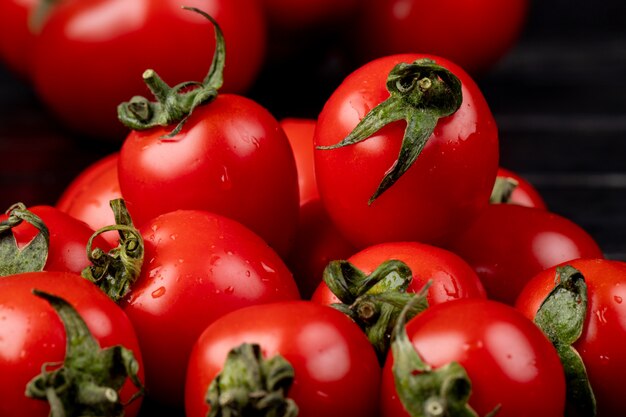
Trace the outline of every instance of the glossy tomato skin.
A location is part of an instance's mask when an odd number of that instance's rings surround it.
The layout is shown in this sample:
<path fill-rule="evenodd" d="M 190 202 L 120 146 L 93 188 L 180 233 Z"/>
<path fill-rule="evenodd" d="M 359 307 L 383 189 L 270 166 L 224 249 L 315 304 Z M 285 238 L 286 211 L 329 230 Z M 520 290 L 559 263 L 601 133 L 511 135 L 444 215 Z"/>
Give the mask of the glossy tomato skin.
<path fill-rule="evenodd" d="M 294 156 L 298 174 L 298 182 L 301 207 L 311 200 L 319 200 L 319 193 L 315 176 L 314 157 L 314 147 L 313 140 L 316 122 L 314 119 L 298 118 L 287 118 L 280 121 L 280 124 L 288 139 L 292 149 Z"/>
<path fill-rule="evenodd" d="M 194 347 L 187 370 L 185 407 L 187 417 L 206 417 L 209 407 L 204 402 L 205 393 L 211 381 L 221 370 L 228 351 L 245 342 L 259 344 L 266 359 L 280 353 L 294 367 L 295 379 L 287 395 L 297 403 L 300 417 L 314 417 L 318 416 L 337 417 L 353 416 L 372 417 L 377 415 L 380 369 L 372 346 L 356 324 L 340 312 L 328 307 L 305 301 L 293 301 L 254 306 L 235 311 L 216 321 L 203 332 Z"/>
<path fill-rule="evenodd" d="M 0 58 L 8 68 L 23 79 L 28 80 L 30 76 L 33 45 L 35 41 L 35 34 L 29 29 L 29 15 L 38 3 L 36 0 L 3 0 L 0 4 Z"/>
<path fill-rule="evenodd" d="M 152 399 L 170 405 L 182 405 L 186 364 L 193 344 L 203 330 L 217 318 L 231 311 L 248 305 L 298 299 L 299 294 L 290 272 L 279 257 L 262 239 L 240 224 L 228 218 L 200 210 L 178 210 L 157 217 L 140 228 L 145 244 L 145 256 L 141 274 L 122 304 L 137 331 L 141 346 L 144 346 L 144 360 L 146 364 L 146 386 Z"/>
<path fill-rule="evenodd" d="M 46 205 L 41 205 L 26 208 L 41 219 L 48 229 L 50 237 L 48 255 L 44 270 L 51 271 L 72 272 L 80 274 L 85 267 L 92 265 L 87 256 L 87 244 L 94 231 L 85 223 L 61 211 L 55 207 Z M 25 222 L 12 229 L 19 247 L 28 244 L 38 232 L 37 228 Z M 103 237 L 97 236 L 93 242 L 93 248 L 98 247 L 105 251 L 111 250 L 111 246 Z M 8 217 L 4 214 L 0 216 L 0 222 Z"/>
<path fill-rule="evenodd" d="M 413 241 L 441 245 L 466 225 L 487 205 L 498 167 L 498 135 L 496 125 L 487 103 L 476 85 L 461 68 L 442 58 L 429 56 L 457 76 L 462 83 L 463 102 L 455 114 L 439 120 L 433 133 L 416 161 L 396 183 L 369 205 L 368 201 L 378 186 L 386 171 L 391 168 L 398 155 L 406 123 L 401 121 L 391 123 L 367 139 L 357 144 L 331 150 L 315 150 L 316 176 L 321 197 L 332 219 L 342 233 L 358 248 L 389 241 Z M 316 146 L 336 144 L 351 132 L 368 111 L 390 96 L 386 88 L 386 78 L 395 65 L 402 62 L 411 63 L 425 55 L 394 55 L 371 61 L 348 76 L 329 98 L 318 118 L 314 142 Z"/>
<path fill-rule="evenodd" d="M 369 0 L 364 3 L 358 31 L 358 40 L 354 43 L 361 55 L 367 59 L 398 53 L 416 52 L 433 54 L 445 57 L 455 62 L 472 74 L 481 74 L 486 72 L 506 53 L 511 49 L 521 34 L 525 25 L 529 6 L 529 0 L 512 0 L 505 2 L 497 0 L 440 0 L 436 2 L 427 2 L 423 0 Z"/>
<path fill-rule="evenodd" d="M 498 170 L 497 177 L 505 179 L 511 179 L 517 182 L 517 185 L 511 194 L 509 204 L 516 204 L 529 207 L 533 207 L 545 209 L 547 208 L 546 204 L 542 196 L 536 188 L 529 181 L 519 174 L 508 169 L 500 167 Z"/>
<path fill-rule="evenodd" d="M 208 20 L 196 13 L 182 9 L 179 0 L 140 0 L 129 2 L 114 0 L 72 0 L 59 6 L 49 17 L 36 43 L 33 60 L 35 89 L 43 101 L 63 123 L 83 134 L 121 141 L 127 131 L 117 119 L 116 106 L 134 96 L 149 94 L 142 78 L 143 72 L 151 67 L 171 86 L 188 81 L 202 81 L 209 70 L 215 46 L 214 28 Z M 202 9 L 218 22 L 224 33 L 227 53 L 223 92 L 245 92 L 256 77 L 264 58 L 266 38 L 265 20 L 257 0 L 189 0 L 183 5 Z"/>
<path fill-rule="evenodd" d="M 102 348 L 121 344 L 132 351 L 139 364 L 139 377 L 143 381 L 144 366 L 136 335 L 131 323 L 123 311 L 97 287 L 77 274 L 61 272 L 34 272 L 3 277 L 0 281 L 0 361 L 0 388 L 3 394 L 3 398 L 12 400 L 0 402 L 0 415 L 14 417 L 47 417 L 51 409 L 45 401 L 27 398 L 24 393 L 27 382 L 40 373 L 43 364 L 49 362 L 62 362 L 65 356 L 66 343 L 64 327 L 57 314 L 48 303 L 32 294 L 34 288 L 62 297 L 74 307 L 85 321 L 89 329 Z M 137 416 L 142 399 L 140 398 L 125 409 L 125 415 L 130 417 Z M 137 390 L 129 380 L 122 390 L 122 397 L 126 402 Z"/>
<path fill-rule="evenodd" d="M 584 275 L 588 293 L 588 303 L 587 312 L 581 336 L 573 345 L 583 360 L 597 403 L 597 416 L 625 415 L 626 407 L 621 398 L 623 394 L 623 376 L 626 371 L 626 358 L 624 354 L 626 347 L 626 285 L 626 264 L 619 261 L 591 258 L 570 261 L 566 263 L 577 269 Z M 527 283 L 516 302 L 516 308 L 532 320 L 543 301 L 555 285 L 556 266 L 540 272 Z"/>
<path fill-rule="evenodd" d="M 534 324 L 512 307 L 494 301 L 482 299 L 463 299 L 433 306 L 410 321 L 406 328 L 409 339 L 424 362 L 436 369 L 455 360 L 465 368 L 472 385 L 469 405 L 480 415 L 485 415 L 501 404 L 498 416 L 507 417 L 533 416 L 552 417 L 563 417 L 565 394 L 564 374 L 558 355 L 550 342 Z M 397 396 L 391 370 L 393 359 L 390 351 L 384 366 L 381 387 L 381 416 L 386 417 L 408 416 Z"/>
<path fill-rule="evenodd" d="M 432 279 L 432 284 L 427 293 L 427 299 L 430 306 L 457 299 L 468 298 L 485 298 L 486 294 L 482 284 L 474 270 L 462 259 L 452 252 L 433 246 L 416 242 L 389 242 L 368 247 L 352 255 L 348 260 L 359 269 L 368 275 L 384 262 L 393 259 L 402 261 L 412 270 L 413 278 L 408 288 L 408 292 L 419 292 Z M 313 301 L 328 305 L 340 301 L 323 281 L 318 287 L 312 297 Z"/>
<path fill-rule="evenodd" d="M 450 245 L 449 249 L 458 254 L 474 268 L 484 284 L 488 297 L 512 305 L 527 281 L 542 270 L 573 259 L 588 257 L 603 257 L 603 253 L 593 237 L 577 224 L 561 216 L 542 209 L 506 204 L 495 204 L 486 208 L 478 219 Z"/>
<path fill-rule="evenodd" d="M 249 99 L 236 95 L 219 95 L 216 100 L 195 110 L 178 135 L 171 140 L 161 138 L 172 129 L 157 128 L 146 131 L 132 131 L 122 145 L 118 168 L 121 191 L 136 225 L 141 225 L 160 214 L 179 209 L 198 209 L 207 210 L 230 217 L 244 224 L 262 237 L 281 254 L 286 254 L 291 245 L 297 225 L 298 211 L 298 185 L 296 165 L 289 143 L 278 122 L 266 109 Z"/>
<path fill-rule="evenodd" d="M 86 223 L 94 230 L 107 226 L 115 224 L 114 214 L 110 206 L 110 201 L 122 197 L 119 184 L 117 167 L 118 153 L 116 152 L 96 161 L 80 172 L 64 190 L 55 205 L 58 209 Z M 117 232 L 108 232 L 101 235 L 113 246 L 117 246 L 118 236 Z"/>

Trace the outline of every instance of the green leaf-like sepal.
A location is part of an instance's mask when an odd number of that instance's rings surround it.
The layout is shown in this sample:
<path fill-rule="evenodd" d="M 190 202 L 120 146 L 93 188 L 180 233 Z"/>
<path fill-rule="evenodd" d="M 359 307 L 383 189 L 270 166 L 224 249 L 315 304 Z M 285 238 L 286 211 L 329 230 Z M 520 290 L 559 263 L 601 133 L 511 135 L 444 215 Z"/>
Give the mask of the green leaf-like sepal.
<path fill-rule="evenodd" d="M 510 202 L 512 194 L 519 184 L 515 179 L 508 177 L 501 177 L 497 176 L 489 200 L 490 204 L 506 204 Z"/>
<path fill-rule="evenodd" d="M 369 111 L 348 136 L 338 143 L 330 146 L 321 146 L 317 149 L 328 150 L 355 144 L 367 139 L 386 125 L 399 120 L 406 120 L 406 126 L 398 158 L 385 174 L 374 194 L 370 197 L 369 204 L 394 184 L 415 162 L 435 129 L 439 119 L 452 115 L 462 104 L 462 88 L 460 80 L 448 70 L 429 59 L 419 59 L 412 63 L 401 63 L 395 66 L 388 75 L 386 86 L 391 96 Z"/>
<path fill-rule="evenodd" d="M 0 223 L 0 276 L 6 276 L 26 272 L 31 272 L 42 271 L 47 261 L 49 246 L 49 233 L 48 229 L 41 219 L 33 213 L 27 209 L 23 203 L 16 203 L 8 209 L 6 213 L 8 217 L 6 220 Z M 14 235 L 11 230 L 19 225 L 24 221 L 32 225 L 39 231 L 31 241 L 20 249 Z"/>

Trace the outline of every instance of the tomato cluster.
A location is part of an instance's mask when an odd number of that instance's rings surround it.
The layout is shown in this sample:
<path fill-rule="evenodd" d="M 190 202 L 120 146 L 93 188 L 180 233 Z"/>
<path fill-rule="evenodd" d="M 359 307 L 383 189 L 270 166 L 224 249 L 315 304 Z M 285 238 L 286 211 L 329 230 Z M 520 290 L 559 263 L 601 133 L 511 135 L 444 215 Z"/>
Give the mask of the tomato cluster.
<path fill-rule="evenodd" d="M 1 42 L 2 58 L 31 82 L 53 114 L 73 128 L 122 142 L 115 152 L 92 164 L 69 184 L 54 206 L 14 204 L 0 219 L 0 368 L 1 416 L 142 416 L 162 408 L 191 417 L 228 415 L 307 416 L 505 416 L 622 415 L 626 410 L 619 397 L 619 380 L 626 365 L 626 265 L 605 258 L 594 238 L 577 224 L 549 210 L 538 191 L 521 176 L 500 166 L 498 126 L 473 76 L 487 69 L 512 44 L 522 25 L 528 4 L 521 0 L 503 7 L 500 1 L 443 1 L 435 7 L 417 1 L 316 1 L 240 0 L 191 2 L 182 9 L 172 1 L 62 0 L 55 5 L 13 1 L 0 2 L 0 16 L 20 27 L 19 36 L 29 37 L 19 55 Z M 328 95 L 316 118 L 278 118 L 246 93 L 265 59 L 277 59 L 266 39 L 338 28 L 349 15 L 368 41 L 358 66 Z M 430 32 L 435 26 L 445 35 L 428 44 L 420 30 L 406 38 L 407 26 Z M 462 30 L 467 41 L 482 44 L 476 55 L 449 29 Z M 483 19 L 471 27 L 457 25 L 470 12 Z M 24 30 L 29 13 L 38 35 Z"/>

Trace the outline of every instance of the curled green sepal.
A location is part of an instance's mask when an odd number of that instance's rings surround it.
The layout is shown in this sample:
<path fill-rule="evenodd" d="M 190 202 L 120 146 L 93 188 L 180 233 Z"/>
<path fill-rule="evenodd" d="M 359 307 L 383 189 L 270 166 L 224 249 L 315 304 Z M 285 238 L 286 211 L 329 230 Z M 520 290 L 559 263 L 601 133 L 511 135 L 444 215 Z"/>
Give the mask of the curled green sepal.
<path fill-rule="evenodd" d="M 567 397 L 569 403 L 584 416 L 596 416 L 596 403 L 594 394 L 588 378 L 585 366 L 579 354 L 571 345 L 581 336 L 586 315 L 588 301 L 587 288 L 584 277 L 580 271 L 569 265 L 564 265 L 556 268 L 555 286 L 542 303 L 536 314 L 534 321 L 542 330 L 554 345 L 560 357 L 566 377 Z"/>
<path fill-rule="evenodd" d="M 82 318 L 70 304 L 60 297 L 38 290 L 32 290 L 35 295 L 49 302 L 59 316 L 65 328 L 66 336 L 66 355 L 61 367 L 56 363 L 43 364 L 41 373 L 27 384 L 25 393 L 28 397 L 48 401 L 51 409 L 49 417 L 64 417 L 95 416 L 120 417 L 124 415 L 124 407 L 143 394 L 143 385 L 138 376 L 139 365 L 132 352 L 120 345 L 102 349 L 93 337 Z M 138 389 L 126 404 L 122 403 L 119 392 L 128 377 Z"/>
<path fill-rule="evenodd" d="M 23 203 L 16 203 L 9 208 L 6 212 L 8 218 L 0 223 L 0 276 L 5 276 L 25 272 L 31 272 L 42 271 L 47 261 L 49 245 L 49 230 L 39 217 L 27 209 Z M 39 231 L 31 241 L 21 248 L 18 245 L 12 229 L 24 221 L 32 225 Z"/>
<path fill-rule="evenodd" d="M 213 24 L 215 33 L 215 51 L 209 71 L 205 78 L 202 82 L 192 81 L 181 83 L 173 87 L 164 82 L 154 70 L 148 69 L 143 74 L 144 81 L 153 94 L 157 101 L 153 103 L 143 96 L 134 96 L 127 102 L 122 103 L 117 107 L 118 119 L 126 126 L 135 130 L 144 130 L 159 126 L 167 127 L 177 123 L 171 132 L 163 138 L 172 138 L 180 132 L 184 124 L 195 108 L 214 100 L 218 94 L 218 89 L 223 85 L 223 71 L 225 63 L 225 43 L 222 31 L 217 23 L 210 15 L 196 8 L 183 6 L 183 9 L 193 11 L 203 16 Z"/>
<path fill-rule="evenodd" d="M 490 204 L 506 204 L 510 202 L 512 194 L 519 184 L 516 180 L 510 177 L 496 177 L 496 178 L 489 200 Z"/>
<path fill-rule="evenodd" d="M 90 238 L 87 245 L 87 256 L 92 264 L 84 269 L 81 275 L 97 285 L 113 300 L 117 302 L 126 296 L 130 290 L 132 285 L 137 279 L 140 274 L 144 258 L 144 246 L 143 239 L 140 233 L 134 226 L 123 199 L 110 200 L 110 205 L 113 211 L 116 223 L 115 225 L 106 226 L 96 231 Z M 98 235 L 111 231 L 118 231 L 120 236 L 118 246 L 106 253 L 100 248 L 93 249 L 93 241 Z"/>
<path fill-rule="evenodd" d="M 396 319 L 406 304 L 413 298 L 413 294 L 405 293 L 412 279 L 412 273 L 410 269 L 404 262 L 397 260 L 388 260 L 379 265 L 371 274 L 367 275 L 346 260 L 335 260 L 328 264 L 323 273 L 323 279 L 331 291 L 342 302 L 331 305 L 336 309 L 344 313 L 357 323 L 367 336 L 376 351 L 379 361 L 383 362 L 389 348 L 391 336 Z M 425 309 L 427 305 L 415 304 L 408 313 L 411 318 Z"/>
<path fill-rule="evenodd" d="M 295 402 L 286 396 L 294 378 L 294 370 L 291 364 L 279 354 L 267 359 L 263 359 L 260 346 L 256 344 L 244 343 L 229 352 L 223 369 L 210 384 L 206 394 L 205 401 L 211 406 L 207 417 L 230 417 L 239 416 L 262 417 L 294 417 L 298 415 L 298 408 Z"/>
<path fill-rule="evenodd" d="M 395 183 L 410 167 L 418 157 L 434 130 L 439 119 L 451 115 L 462 105 L 462 88 L 460 80 L 448 70 L 429 59 L 419 59 L 410 64 L 402 63 L 395 66 L 388 75 L 386 86 L 391 96 L 369 111 L 349 135 L 337 144 L 317 147 L 320 149 L 333 149 L 358 143 L 368 138 L 386 125 L 399 120 L 406 120 L 406 126 L 398 158 L 385 174 L 377 189 L 369 200 L 369 204 Z"/>
<path fill-rule="evenodd" d="M 407 313 L 410 311 L 412 304 L 424 303 L 425 294 L 423 290 L 413 298 L 405 307 L 400 314 L 396 322 L 391 347 L 393 358 L 393 365 L 392 369 L 397 394 L 405 409 L 411 417 L 476 417 L 477 413 L 469 406 L 468 401 L 471 394 L 471 382 L 464 368 L 458 362 L 451 362 L 441 367 L 434 369 L 423 361 L 411 343 L 406 332 Z M 488 416 L 494 416 L 500 408 L 496 407 Z"/>

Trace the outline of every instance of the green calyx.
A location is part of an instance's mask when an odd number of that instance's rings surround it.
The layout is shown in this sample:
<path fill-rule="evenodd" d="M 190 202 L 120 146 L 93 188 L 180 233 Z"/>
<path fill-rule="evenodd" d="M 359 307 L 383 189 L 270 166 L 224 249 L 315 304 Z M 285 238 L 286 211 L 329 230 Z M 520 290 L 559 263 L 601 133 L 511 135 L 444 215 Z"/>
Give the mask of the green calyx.
<path fill-rule="evenodd" d="M 496 177 L 495 183 L 490 196 L 489 204 L 506 204 L 510 202 L 512 194 L 519 184 L 515 179 L 508 177 Z"/>
<path fill-rule="evenodd" d="M 588 378 L 585 366 L 579 354 L 572 346 L 581 336 L 587 311 L 588 300 L 587 289 L 584 277 L 581 272 L 569 265 L 556 268 L 555 286 L 542 303 L 536 314 L 534 321 L 542 330 L 554 345 L 561 359 L 565 373 L 567 388 L 567 400 L 575 409 L 580 411 L 580 415 L 589 416 L 596 416 L 596 403 L 594 394 Z"/>
<path fill-rule="evenodd" d="M 287 393 L 292 384 L 294 377 L 294 370 L 290 363 L 280 355 L 267 359 L 263 359 L 260 346 L 256 344 L 244 343 L 229 352 L 222 372 L 211 382 L 206 395 L 206 402 L 211 406 L 207 417 L 233 417 L 238 416 L 261 417 L 294 417 L 298 415 L 298 408 L 294 401 L 287 397 Z"/>
<path fill-rule="evenodd" d="M 50 405 L 50 417 L 67 417 L 92 416 L 123 417 L 125 406 L 119 396 L 119 391 L 129 377 L 138 390 L 129 402 L 143 394 L 143 386 L 138 376 L 139 365 L 132 352 L 124 347 L 119 345 L 104 349 L 100 348 L 81 317 L 72 306 L 60 297 L 33 289 L 35 295 L 49 302 L 63 322 L 66 333 L 66 357 L 60 368 L 58 363 L 47 363 L 43 365 L 41 374 L 32 379 L 27 385 L 25 394 L 29 397 L 48 401 Z"/>
<path fill-rule="evenodd" d="M 0 276 L 6 276 L 26 272 L 31 272 L 42 271 L 47 261 L 49 245 L 49 233 L 48 229 L 41 219 L 33 213 L 28 210 L 23 203 L 16 203 L 6 211 L 8 218 L 4 221 L 0 223 Z M 35 237 L 26 245 L 22 248 L 19 248 L 12 230 L 24 221 L 32 225 L 39 231 Z"/>
<path fill-rule="evenodd" d="M 386 85 L 390 97 L 369 111 L 348 136 L 338 143 L 330 146 L 321 146 L 317 149 L 327 150 L 352 145 L 367 139 L 386 125 L 399 120 L 406 120 L 406 127 L 399 155 L 396 161 L 385 174 L 377 189 L 369 200 L 370 204 L 397 181 L 417 159 L 435 128 L 439 119 L 449 116 L 460 108 L 462 101 L 462 88 L 460 80 L 448 70 L 429 59 L 420 59 L 410 64 L 402 63 L 395 66 L 389 74 Z"/>
<path fill-rule="evenodd" d="M 114 213 L 116 224 L 104 227 L 95 232 L 90 238 L 87 245 L 87 255 L 92 264 L 83 270 L 81 275 L 98 286 L 113 300 L 117 302 L 126 296 L 130 290 L 132 285 L 137 279 L 140 274 L 144 258 L 144 246 L 143 239 L 139 231 L 134 227 L 129 213 L 122 199 L 116 199 L 109 202 Z M 120 236 L 118 246 L 107 253 L 99 248 L 92 249 L 94 238 L 103 233 L 116 230 Z"/>
<path fill-rule="evenodd" d="M 225 63 L 225 44 L 223 34 L 217 22 L 208 14 L 194 7 L 182 7 L 185 9 L 198 13 L 210 21 L 214 27 L 216 43 L 214 56 L 208 73 L 202 82 L 184 82 L 172 87 L 165 83 L 154 70 L 149 69 L 144 72 L 143 79 L 153 94 L 157 101 L 153 102 L 142 96 L 132 97 L 130 101 L 122 103 L 117 107 L 118 119 L 126 126 L 135 130 L 144 130 L 159 126 L 167 127 L 177 123 L 171 132 L 163 138 L 171 138 L 178 134 L 194 109 L 215 99 L 218 94 L 218 89 L 223 85 L 223 71 Z"/>
<path fill-rule="evenodd" d="M 341 302 L 331 305 L 354 320 L 363 330 L 374 347 L 380 361 L 384 361 L 389 347 L 392 331 L 398 316 L 402 310 L 413 297 L 413 293 L 409 295 L 406 291 L 412 279 L 412 272 L 406 264 L 398 260 L 390 260 L 383 263 L 369 275 L 365 274 L 345 259 L 329 262 L 323 273 L 323 280 Z M 425 309 L 427 304 L 419 303 L 414 305 L 407 313 L 411 318 Z"/>
<path fill-rule="evenodd" d="M 422 292 L 414 297 L 401 312 L 396 322 L 391 347 L 393 358 L 393 372 L 396 390 L 399 398 L 408 414 L 412 417 L 476 417 L 477 413 L 469 406 L 468 401 L 471 394 L 471 382 L 464 368 L 458 362 L 452 362 L 436 369 L 432 368 L 422 360 L 410 341 L 406 332 L 407 313 L 411 310 L 413 304 L 422 304 L 426 295 Z M 487 415 L 492 416 L 497 413 L 499 406 Z"/>

